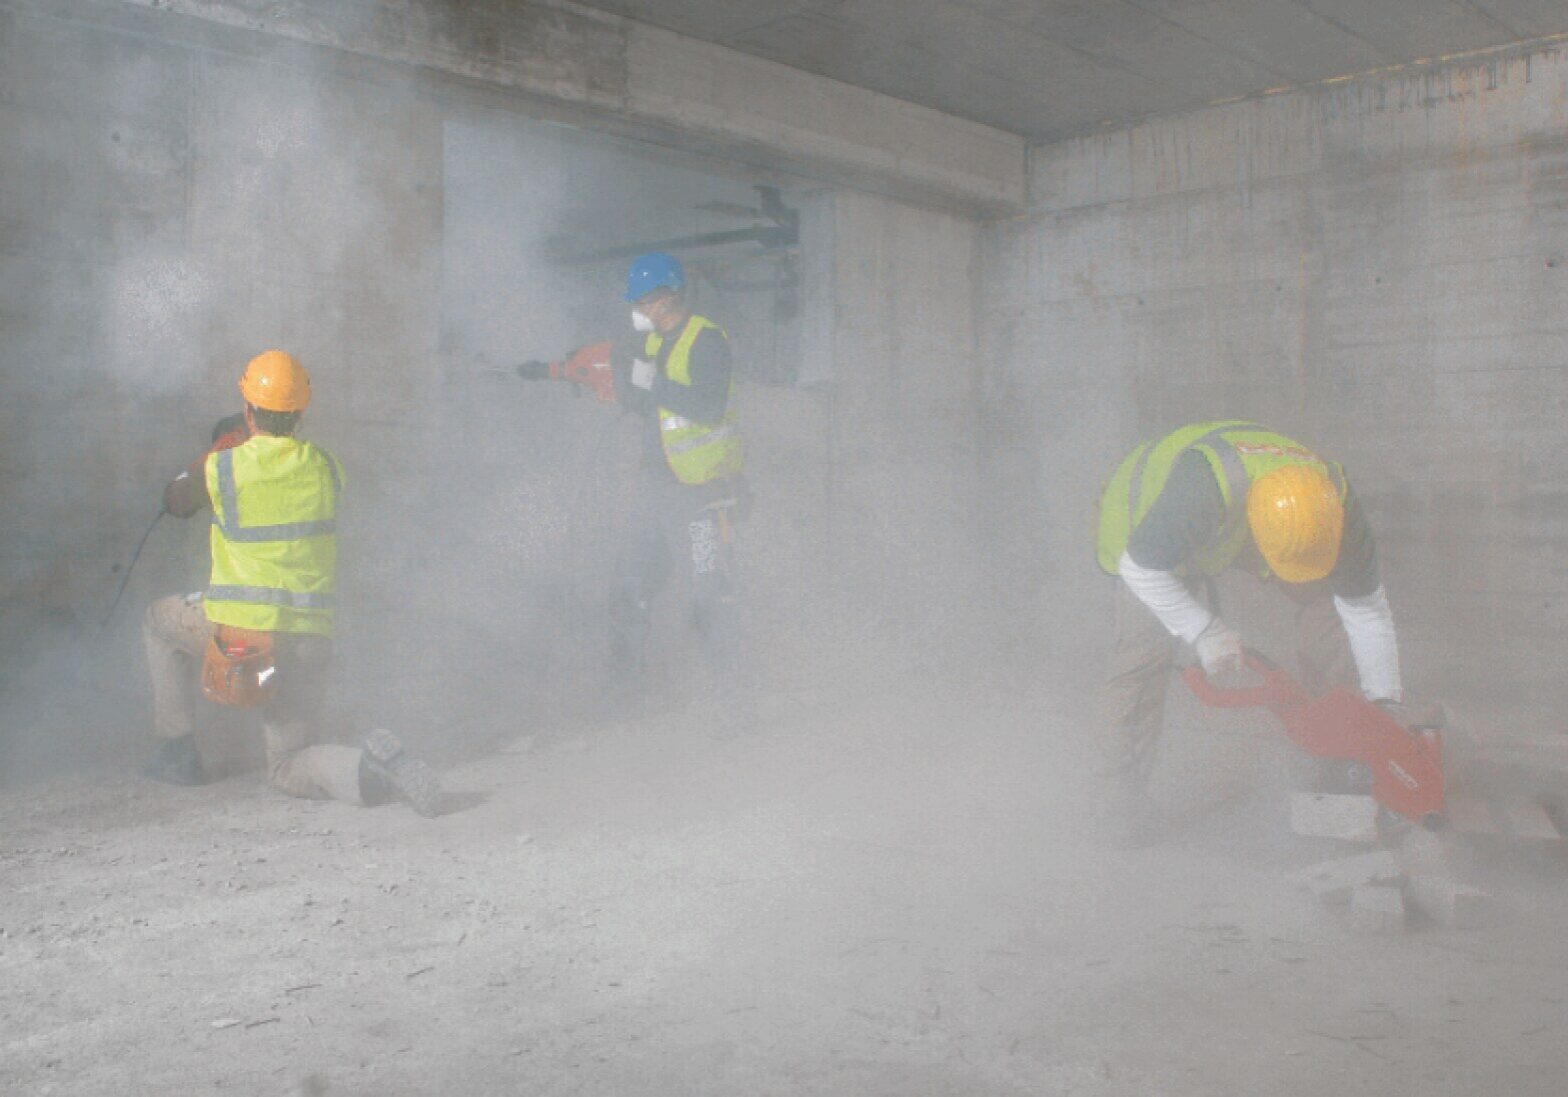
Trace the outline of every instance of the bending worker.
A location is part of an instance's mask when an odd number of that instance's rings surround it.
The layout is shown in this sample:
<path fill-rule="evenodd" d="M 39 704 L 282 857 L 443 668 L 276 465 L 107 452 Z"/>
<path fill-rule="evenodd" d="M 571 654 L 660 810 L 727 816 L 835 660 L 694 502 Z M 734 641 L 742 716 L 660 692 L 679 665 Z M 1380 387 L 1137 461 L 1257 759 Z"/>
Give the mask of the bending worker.
<path fill-rule="evenodd" d="M 725 331 L 712 321 L 691 311 L 683 294 L 685 280 L 681 264 L 669 254 L 656 252 L 640 256 L 630 264 L 625 295 L 635 333 L 630 354 L 612 354 L 614 400 L 647 422 L 637 501 L 618 557 L 611 603 L 611 666 L 628 703 L 639 704 L 644 694 L 651 603 L 677 566 L 689 574 L 694 619 L 704 656 L 733 718 L 747 715 L 752 685 L 745 677 L 741 630 L 738 623 L 731 520 L 743 461 L 733 394 L 731 350 Z M 553 375 L 548 363 L 527 362 L 517 368 L 525 379 L 543 379 Z"/>
<path fill-rule="evenodd" d="M 1101 699 L 1106 773 L 1113 785 L 1109 810 L 1132 837 L 1143 813 L 1144 793 L 1162 723 L 1166 688 L 1179 643 L 1191 644 L 1207 675 L 1232 675 L 1243 667 L 1243 639 L 1216 611 L 1211 579 L 1231 567 L 1280 580 L 1297 606 L 1298 653 L 1303 684 L 1314 693 L 1355 683 L 1370 700 L 1398 703 L 1402 695 L 1395 627 L 1379 573 L 1373 535 L 1341 468 L 1290 439 L 1245 421 L 1222 421 L 1192 425 L 1138 447 L 1118 466 L 1100 502 L 1098 559 L 1102 569 L 1120 577 L 1115 610 L 1115 640 Z"/>
<path fill-rule="evenodd" d="M 270 349 L 249 362 L 239 383 L 245 402 L 242 431 L 230 419 L 220 423 L 207 457 L 165 487 L 164 508 L 176 517 L 189 517 L 211 506 L 211 578 L 205 594 L 175 595 L 153 602 L 145 618 L 144 638 L 152 679 L 156 734 L 161 742 L 145 770 L 148 776 L 175 784 L 200 784 L 203 772 L 193 736 L 195 664 L 228 650 L 270 652 L 270 659 L 253 681 L 262 712 L 270 784 L 288 795 L 370 804 L 396 797 L 408 801 L 421 815 L 436 814 L 440 787 L 430 767 L 405 755 L 396 737 L 383 729 L 370 732 L 360 748 L 315 743 L 331 660 L 335 613 L 336 521 L 342 474 L 335 457 L 294 435 L 311 395 L 307 372 L 287 353 Z"/>

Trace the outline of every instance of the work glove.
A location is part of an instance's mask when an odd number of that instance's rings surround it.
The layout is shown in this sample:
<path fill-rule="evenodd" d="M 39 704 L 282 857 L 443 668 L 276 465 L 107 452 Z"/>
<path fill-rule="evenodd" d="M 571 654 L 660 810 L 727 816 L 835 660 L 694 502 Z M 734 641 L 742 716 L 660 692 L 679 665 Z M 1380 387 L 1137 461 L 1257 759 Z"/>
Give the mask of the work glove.
<path fill-rule="evenodd" d="M 1233 678 L 1243 670 L 1245 665 L 1241 636 L 1216 616 L 1195 641 L 1194 647 L 1206 676 L 1210 678 L 1224 677 Z"/>
<path fill-rule="evenodd" d="M 638 358 L 633 361 L 631 376 L 631 385 L 649 392 L 653 388 L 656 370 L 654 363 Z"/>
<path fill-rule="evenodd" d="M 166 514 L 173 514 L 170 505 L 171 492 L 178 490 L 177 485 L 191 477 L 191 470 L 187 469 L 178 474 L 165 488 L 161 498 L 162 512 Z"/>
<path fill-rule="evenodd" d="M 551 372 L 550 364 L 546 362 L 537 360 L 529 360 L 518 365 L 516 369 L 519 376 L 526 380 L 546 380 L 550 378 Z"/>

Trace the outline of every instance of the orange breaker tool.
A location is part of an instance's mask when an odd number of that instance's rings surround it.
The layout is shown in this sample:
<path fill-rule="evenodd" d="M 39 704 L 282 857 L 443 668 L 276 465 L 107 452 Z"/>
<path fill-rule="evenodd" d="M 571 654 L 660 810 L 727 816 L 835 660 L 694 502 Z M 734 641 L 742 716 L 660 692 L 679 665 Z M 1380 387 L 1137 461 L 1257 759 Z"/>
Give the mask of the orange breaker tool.
<path fill-rule="evenodd" d="M 605 341 L 577 348 L 563 361 L 549 363 L 550 379 L 568 381 L 591 390 L 600 403 L 613 403 L 615 399 L 613 375 L 610 363 L 612 342 Z"/>
<path fill-rule="evenodd" d="M 1345 686 L 1314 699 L 1289 673 L 1254 652 L 1246 653 L 1246 666 L 1263 679 L 1259 684 L 1238 688 L 1224 688 L 1210 682 L 1199 665 L 1185 668 L 1181 673 L 1188 687 L 1204 705 L 1217 708 L 1268 707 L 1281 721 L 1291 742 L 1315 757 L 1358 762 L 1371 774 L 1371 794 L 1386 809 L 1406 819 L 1434 830 L 1444 822 L 1445 792 L 1441 740 L 1437 730 L 1409 731 L 1383 709 Z"/>

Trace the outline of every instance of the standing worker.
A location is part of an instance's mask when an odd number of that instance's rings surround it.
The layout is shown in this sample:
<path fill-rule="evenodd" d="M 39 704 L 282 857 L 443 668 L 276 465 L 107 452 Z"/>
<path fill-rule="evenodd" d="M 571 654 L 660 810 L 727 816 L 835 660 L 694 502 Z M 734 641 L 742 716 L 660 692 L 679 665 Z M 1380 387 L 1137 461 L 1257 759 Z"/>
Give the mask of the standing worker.
<path fill-rule="evenodd" d="M 625 295 L 635 333 L 632 353 L 612 359 L 614 399 L 647 422 L 635 511 L 618 557 L 610 605 L 612 669 L 628 703 L 637 704 L 644 695 L 651 603 L 677 565 L 689 571 L 693 614 L 702 649 L 731 718 L 741 722 L 750 718 L 753 684 L 747 678 L 743 636 L 738 620 L 732 537 L 743 460 L 733 394 L 731 349 L 726 333 L 716 323 L 691 311 L 684 296 L 685 278 L 680 262 L 665 252 L 642 254 L 630 264 Z M 536 380 L 574 373 L 536 360 L 517 367 L 523 377 Z"/>
<path fill-rule="evenodd" d="M 384 729 L 369 732 L 360 748 L 315 743 L 332 655 L 336 577 L 336 522 L 342 474 L 335 457 L 294 435 L 311 395 L 308 373 L 287 353 L 270 349 L 250 361 L 241 379 L 244 430 L 217 434 L 208 455 L 165 487 L 164 507 L 183 519 L 211 506 L 211 576 L 205 594 L 163 597 L 149 607 L 143 632 L 151 672 L 158 748 L 144 771 L 152 778 L 176 784 L 200 784 L 203 774 L 193 735 L 193 661 L 202 661 L 204 689 L 218 700 L 262 707 L 270 784 L 288 795 L 365 804 L 403 798 L 424 816 L 437 813 L 440 785 L 428 766 L 405 755 L 396 737 Z"/>
<path fill-rule="evenodd" d="M 1148 837 L 1154 821 L 1145 808 L 1145 792 L 1163 720 L 1166 689 L 1179 642 L 1191 644 L 1207 675 L 1233 675 L 1244 667 L 1242 638 L 1216 612 L 1212 578 L 1233 567 L 1280 581 L 1297 606 L 1297 642 L 1303 683 L 1314 693 L 1357 682 L 1368 699 L 1397 705 L 1402 695 L 1395 627 L 1378 568 L 1373 535 L 1341 468 L 1290 439 L 1245 421 L 1193 424 L 1135 449 L 1115 470 L 1099 506 L 1098 564 L 1119 578 L 1115 614 L 1115 640 L 1101 699 L 1104 774 L 1112 784 L 1107 805 L 1113 824 L 1129 842 Z"/>

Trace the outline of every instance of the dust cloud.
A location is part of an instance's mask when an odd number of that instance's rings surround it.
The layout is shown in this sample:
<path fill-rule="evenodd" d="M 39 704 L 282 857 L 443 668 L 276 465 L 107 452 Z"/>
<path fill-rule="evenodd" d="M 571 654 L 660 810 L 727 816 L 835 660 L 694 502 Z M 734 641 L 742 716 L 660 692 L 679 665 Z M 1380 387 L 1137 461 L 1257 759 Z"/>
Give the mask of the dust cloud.
<path fill-rule="evenodd" d="M 831 208 L 832 195 L 802 182 L 532 120 L 472 94 L 387 70 L 368 75 L 280 40 L 236 54 L 70 29 L 41 18 L 36 32 L 56 79 L 75 87 L 66 122 L 29 150 L 36 161 L 59 164 L 70 187 L 35 186 L 21 214 L 51 228 L 10 266 L 42 284 L 17 305 L 7 352 L 8 451 L 29 473 L 11 488 L 0 780 L 13 785 L 69 771 L 120 772 L 150 747 L 139 618 L 153 598 L 202 587 L 207 557 L 203 521 L 160 520 L 111 615 L 108 610 L 167 480 L 200 454 L 215 420 L 240 408 L 234 380 L 252 353 L 284 346 L 310 368 L 316 393 L 301 433 L 336 453 L 348 471 L 342 540 L 342 624 L 332 701 L 338 738 L 386 724 L 440 763 L 479 755 L 519 735 L 574 735 L 612 718 L 606 690 L 609 597 L 640 486 L 645 422 L 563 385 L 525 383 L 510 371 L 523 359 L 558 360 L 583 343 L 631 337 L 621 281 L 637 245 L 769 222 L 759 185 L 781 193 L 785 209 Z M 940 526 L 954 470 L 912 467 L 841 450 L 834 367 L 820 350 L 838 323 L 831 260 L 746 242 L 682 252 L 691 270 L 690 305 L 724 324 L 732 339 L 757 515 L 737 535 L 752 663 L 763 691 L 827 682 L 857 690 L 924 666 L 951 680 L 988 629 L 974 565 L 954 573 L 951 537 L 931 560 L 903 526 Z M 716 700 L 695 645 L 689 602 L 678 569 L 654 608 L 649 703 L 658 712 Z M 202 710 L 238 771 L 258 762 L 233 713 Z M 860 436 L 890 431 L 898 409 L 870 407 Z M 943 636 L 917 637 L 910 626 L 940 611 Z M 917 361 L 895 341 L 877 354 Z"/>
<path fill-rule="evenodd" d="M 0 16 L 0 90 L 25 123 L 0 130 L 0 868 L 1 1090 L 67 1092 L 1137 1094 L 1393 1092 L 1413 1074 L 1495 1092 L 1489 1068 L 1562 1022 L 1557 891 L 1518 915 L 1511 940 L 1542 964 L 1356 936 L 1303 901 L 1286 872 L 1326 853 L 1289 836 L 1290 757 L 1276 728 L 1249 714 L 1212 715 L 1175 690 L 1153 802 L 1169 825 L 1162 848 L 1125 851 L 1104 843 L 1095 695 L 1110 634 L 1111 582 L 1093 568 L 1093 499 L 1109 464 L 1059 447 L 1028 408 L 1045 390 L 1002 369 L 982 303 L 1003 296 L 973 217 L 533 119 L 527 106 L 410 68 L 368 67 L 261 35 L 161 38 L 31 10 Z M 443 774 L 450 804 L 441 818 L 282 797 L 268 790 L 256 720 L 203 704 L 197 735 L 211 780 L 192 790 L 144 782 L 135 772 L 153 745 L 140 620 L 152 600 L 205 585 L 207 520 L 160 519 L 114 613 L 109 606 L 167 482 L 205 449 L 214 422 L 241 409 L 235 381 L 249 356 L 287 348 L 311 371 L 314 396 L 300 433 L 343 461 L 339 629 L 325 730 L 337 742 L 386 726 Z M 643 479 L 647 423 L 566 384 L 523 381 L 514 366 L 631 335 L 622 282 L 629 254 L 658 241 L 771 223 L 761 187 L 802 218 L 799 242 L 685 249 L 693 307 L 728 330 L 754 510 L 734 531 L 750 702 L 737 724 L 735 699 L 705 665 L 680 560 L 652 608 L 646 690 L 628 705 L 611 654 L 614 586 Z M 1242 590 L 1243 619 L 1276 636 L 1289 626 Z M 1120 420 L 1072 414 L 1062 435 L 1117 434 Z M 1429 1036 L 1459 1018 L 1502 1049 Z"/>

